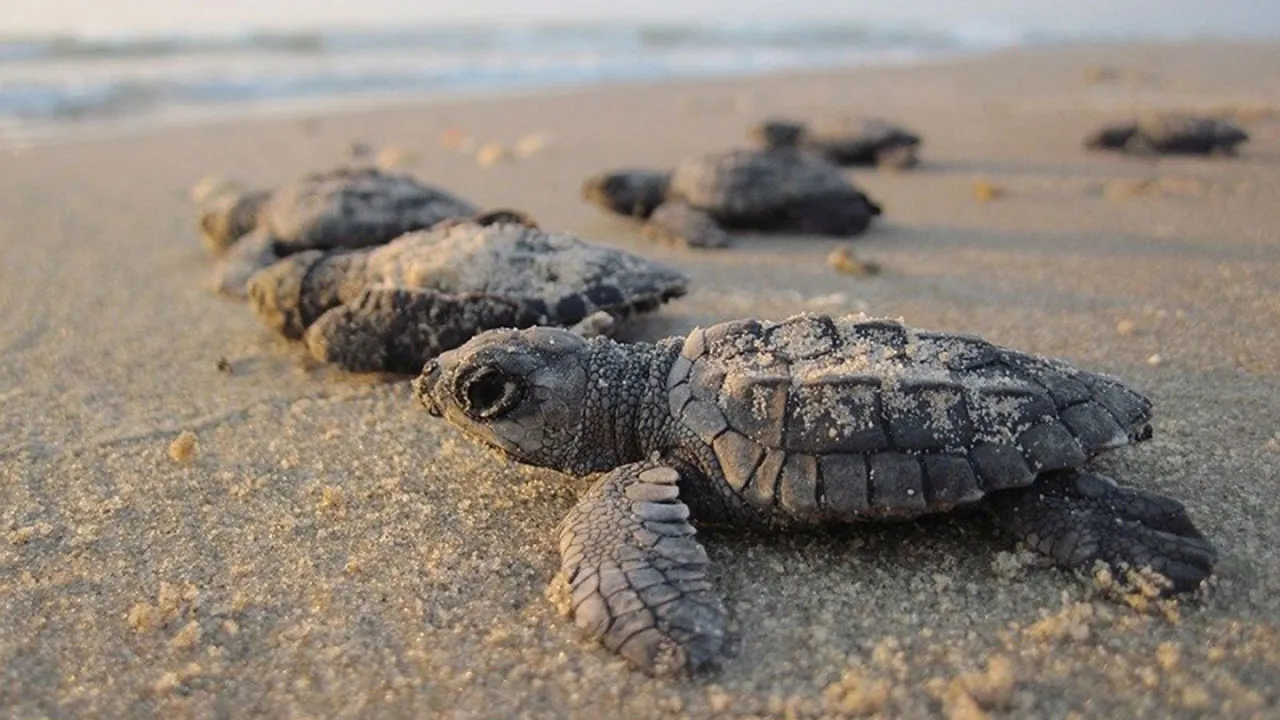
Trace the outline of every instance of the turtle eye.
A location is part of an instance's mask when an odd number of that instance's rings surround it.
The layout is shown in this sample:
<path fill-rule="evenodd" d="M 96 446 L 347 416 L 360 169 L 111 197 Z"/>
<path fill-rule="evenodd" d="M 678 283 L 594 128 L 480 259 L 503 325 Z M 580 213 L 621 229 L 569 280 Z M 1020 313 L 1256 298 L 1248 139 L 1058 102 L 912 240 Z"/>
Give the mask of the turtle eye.
<path fill-rule="evenodd" d="M 477 419 L 492 419 L 514 408 L 523 397 L 523 382 L 518 378 L 507 374 L 493 367 L 483 367 L 463 377 L 459 385 L 459 397 L 466 413 Z"/>

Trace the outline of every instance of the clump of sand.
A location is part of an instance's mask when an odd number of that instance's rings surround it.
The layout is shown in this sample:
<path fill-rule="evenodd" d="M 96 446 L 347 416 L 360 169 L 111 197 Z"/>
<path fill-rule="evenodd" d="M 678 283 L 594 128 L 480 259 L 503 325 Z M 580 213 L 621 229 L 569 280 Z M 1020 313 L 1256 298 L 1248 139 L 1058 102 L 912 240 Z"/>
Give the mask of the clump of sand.
<path fill-rule="evenodd" d="M 188 464 L 195 459 L 198 449 L 198 443 L 196 435 L 191 430 L 184 430 L 171 442 L 168 448 L 168 454 L 171 460 L 180 464 Z"/>
<path fill-rule="evenodd" d="M 831 251 L 826 258 L 827 265 L 838 273 L 860 277 L 867 277 L 880 274 L 882 268 L 878 263 L 862 260 L 856 256 L 853 249 L 845 244 Z"/>
<path fill-rule="evenodd" d="M 975 200 L 979 202 L 990 202 L 1000 198 L 1005 197 L 1008 193 L 1007 189 L 990 181 L 981 178 L 974 181 L 972 185 L 972 190 Z"/>

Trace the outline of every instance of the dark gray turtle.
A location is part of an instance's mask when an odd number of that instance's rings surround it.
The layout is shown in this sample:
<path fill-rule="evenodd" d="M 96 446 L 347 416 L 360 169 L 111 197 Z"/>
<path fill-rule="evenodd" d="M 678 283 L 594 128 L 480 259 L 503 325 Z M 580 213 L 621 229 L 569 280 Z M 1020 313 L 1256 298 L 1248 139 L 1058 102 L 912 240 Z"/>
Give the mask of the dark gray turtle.
<path fill-rule="evenodd" d="M 418 372 L 425 361 L 489 328 L 540 325 L 574 326 L 581 334 L 611 331 L 614 320 L 653 309 L 687 291 L 687 279 L 680 271 L 619 250 L 588 243 L 571 234 L 540 231 L 526 216 L 510 211 L 498 211 L 473 218 L 447 220 L 428 230 L 410 233 L 380 247 L 330 252 L 311 250 L 295 253 L 252 276 L 247 287 L 254 313 L 274 330 L 292 339 L 304 339 L 313 357 L 356 371 Z"/>
<path fill-rule="evenodd" d="M 583 198 L 614 213 L 646 219 L 648 232 L 660 239 L 701 247 L 723 247 L 729 243 L 725 230 L 766 230 L 848 237 L 863 232 L 882 209 L 845 178 L 839 168 L 811 154 L 787 148 L 775 150 L 737 150 L 694 157 L 682 161 L 671 172 L 631 169 L 604 173 L 587 178 L 582 187 Z"/>
<path fill-rule="evenodd" d="M 1112 480 L 1081 469 L 1093 455 L 1150 437 L 1151 402 L 1113 378 L 990 344 L 976 337 L 914 330 L 892 321 L 804 314 L 781 322 L 732 321 L 653 344 L 621 344 L 547 328 L 490 331 L 425 365 L 414 390 L 428 411 L 518 461 L 578 475 L 605 473 L 560 525 L 560 548 L 577 624 L 647 671 L 697 667 L 718 655 L 727 615 L 708 578 L 708 559 L 688 521 L 735 528 L 784 529 L 920 516 L 974 504 L 988 509 L 1011 534 L 1066 568 L 1090 569 L 1096 562 L 1154 570 L 1167 578 L 1166 592 L 1190 591 L 1210 574 L 1216 555 L 1177 501 L 1147 491 L 1118 487 Z"/>
<path fill-rule="evenodd" d="M 1187 114 L 1172 113 L 1147 116 L 1135 121 L 1106 126 L 1089 135 L 1085 142 L 1086 148 L 1096 150 L 1115 150 L 1138 155 L 1167 154 L 1236 155 L 1238 145 L 1249 140 L 1249 136 L 1235 121 L 1227 118 L 1204 117 Z"/>
<path fill-rule="evenodd" d="M 881 119 L 827 118 L 809 124 L 799 121 L 772 117 L 752 128 L 750 135 L 761 145 L 774 148 L 797 147 L 818 153 L 831 162 L 841 166 L 871 166 L 901 169 L 917 166 L 918 162 L 917 151 L 922 142 L 919 135 L 905 128 Z"/>
<path fill-rule="evenodd" d="M 445 219 L 474 215 L 479 209 L 469 202 L 434 187 L 421 184 L 412 177 L 371 168 L 342 167 L 330 171 L 312 174 L 274 190 L 218 193 L 205 201 L 200 222 L 207 247 L 222 259 L 214 280 L 218 291 L 243 297 L 248 276 L 282 257 L 301 251 L 367 247 L 383 244 L 407 232 L 429 227 Z"/>

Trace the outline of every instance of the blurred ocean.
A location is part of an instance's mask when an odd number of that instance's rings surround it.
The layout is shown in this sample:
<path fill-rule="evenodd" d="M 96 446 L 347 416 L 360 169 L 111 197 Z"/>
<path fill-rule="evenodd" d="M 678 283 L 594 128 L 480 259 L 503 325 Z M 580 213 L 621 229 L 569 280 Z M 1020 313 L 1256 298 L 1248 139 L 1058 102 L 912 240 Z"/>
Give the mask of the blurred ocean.
<path fill-rule="evenodd" d="M 93 40 L 65 37 L 0 39 L 0 141 L 58 135 L 80 128 L 143 121 L 195 120 L 298 107 L 459 93 L 486 92 L 634 80 L 718 76 L 875 63 L 902 63 L 1037 41 L 1006 30 L 974 28 L 941 32 L 906 31 L 847 24 L 817 24 L 726 27 L 611 23 L 428 27 L 289 34 L 249 34 L 227 37 L 176 36 Z"/>

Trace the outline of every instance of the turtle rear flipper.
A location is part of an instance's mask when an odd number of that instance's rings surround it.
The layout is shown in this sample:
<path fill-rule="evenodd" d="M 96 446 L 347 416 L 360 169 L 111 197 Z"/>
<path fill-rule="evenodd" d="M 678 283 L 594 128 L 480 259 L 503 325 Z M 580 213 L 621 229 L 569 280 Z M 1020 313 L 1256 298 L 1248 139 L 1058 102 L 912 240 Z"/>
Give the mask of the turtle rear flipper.
<path fill-rule="evenodd" d="M 1210 574 L 1217 555 L 1211 545 L 1194 526 L 1181 502 L 1159 495 L 1119 486 L 1105 477 L 1071 470 L 1046 474 L 1030 486 L 1000 491 L 990 496 L 990 504 L 998 520 L 1015 535 L 1063 567 L 1088 571 L 1097 560 L 1115 567 L 1150 568 L 1169 580 L 1165 593 L 1193 591 Z"/>
<path fill-rule="evenodd" d="M 698 248 L 723 248 L 730 244 L 730 238 L 723 228 L 708 214 L 685 203 L 677 201 L 668 201 L 658 206 L 649 217 L 645 229 L 645 234 L 658 241 Z"/>
<path fill-rule="evenodd" d="M 445 351 L 459 346 L 483 330 L 504 327 L 527 327 L 541 320 L 535 308 L 510 299 L 477 293 L 451 294 L 430 290 L 378 285 L 366 287 L 354 301 L 334 308 L 325 313 L 307 329 L 304 339 L 312 356 L 318 360 L 335 363 L 350 371 L 417 373 L 428 360 Z"/>
<path fill-rule="evenodd" d="M 648 461 L 618 467 L 602 477 L 562 522 L 560 530 L 561 573 L 571 588 L 574 623 L 643 670 L 658 675 L 696 669 L 717 656 L 724 641 L 727 613 L 708 577 L 709 560 L 687 520 L 691 511 L 679 498 L 679 473 L 671 467 Z"/>

